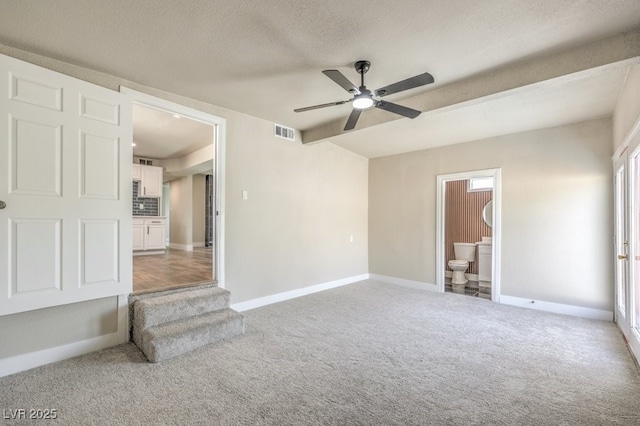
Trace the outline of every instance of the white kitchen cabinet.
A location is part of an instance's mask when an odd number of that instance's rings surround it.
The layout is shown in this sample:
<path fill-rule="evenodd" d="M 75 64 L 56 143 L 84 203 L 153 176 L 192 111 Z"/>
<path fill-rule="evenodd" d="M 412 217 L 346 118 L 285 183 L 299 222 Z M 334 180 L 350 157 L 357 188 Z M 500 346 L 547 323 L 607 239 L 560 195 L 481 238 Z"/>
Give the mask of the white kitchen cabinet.
<path fill-rule="evenodd" d="M 165 250 L 165 233 L 166 219 L 163 217 L 140 217 L 133 219 L 133 250 L 138 252 L 138 254 L 145 254 L 144 251 L 152 251 Z"/>
<path fill-rule="evenodd" d="M 162 197 L 163 178 L 163 171 L 162 167 L 142 165 L 137 165 L 140 169 L 140 183 L 138 187 L 139 192 L 138 197 L 158 198 Z M 134 170 L 136 165 L 134 162 Z"/>
<path fill-rule="evenodd" d="M 478 246 L 478 275 L 479 283 L 480 287 L 484 287 L 488 288 L 491 287 L 492 275 L 492 247 L 490 244 L 486 244 L 478 243 L 477 248 Z"/>
<path fill-rule="evenodd" d="M 145 219 L 145 250 L 165 250 L 165 219 Z"/>
<path fill-rule="evenodd" d="M 142 178 L 141 165 L 136 163 L 133 163 L 132 174 L 132 180 L 137 181 L 141 181 Z"/>
<path fill-rule="evenodd" d="M 144 240 L 145 236 L 144 219 L 138 218 L 133 218 L 133 242 L 132 246 L 133 250 L 144 250 Z"/>
<path fill-rule="evenodd" d="M 142 175 L 143 177 L 142 182 L 144 187 L 143 190 L 143 196 L 148 197 L 162 197 L 163 175 L 163 171 L 162 167 L 150 166 L 144 166 L 142 169 Z"/>

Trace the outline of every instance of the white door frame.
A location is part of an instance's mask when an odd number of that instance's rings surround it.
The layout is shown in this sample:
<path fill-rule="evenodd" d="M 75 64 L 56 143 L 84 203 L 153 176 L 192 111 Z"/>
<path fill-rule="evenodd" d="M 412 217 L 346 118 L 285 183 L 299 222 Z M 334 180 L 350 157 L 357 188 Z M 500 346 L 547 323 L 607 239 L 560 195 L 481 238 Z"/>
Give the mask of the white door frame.
<path fill-rule="evenodd" d="M 631 253 L 630 241 L 629 212 L 630 201 L 629 186 L 628 150 L 625 150 L 620 156 L 613 161 L 614 208 L 614 258 L 616 263 L 614 270 L 614 318 L 627 336 L 630 332 L 631 328 L 628 320 L 630 313 L 630 301 L 629 296 L 630 272 L 628 257 Z M 618 300 L 621 296 L 624 303 L 623 311 L 619 305 Z M 624 260 L 618 256 L 628 256 Z M 621 182 L 617 179 L 620 174 Z"/>
<path fill-rule="evenodd" d="M 640 195 L 640 188 L 634 187 L 634 169 L 633 160 L 640 152 L 640 117 L 634 125 L 613 156 L 613 171 L 614 197 L 616 193 L 616 174 L 621 166 L 625 167 L 625 178 L 626 186 L 623 190 L 626 197 L 626 223 L 628 244 L 626 254 L 628 258 L 626 272 L 626 295 L 624 316 L 620 315 L 617 300 L 617 275 L 614 284 L 614 320 L 624 335 L 632 352 L 638 361 L 640 359 L 640 325 L 636 317 L 636 310 L 639 309 L 637 292 L 640 291 L 636 283 L 636 278 L 640 271 L 636 266 L 637 260 L 640 255 L 640 248 L 636 244 L 636 235 L 640 232 L 632 218 L 639 213 L 634 207 L 638 202 Z M 619 247 L 614 243 L 614 259 L 618 262 Z M 614 211 L 614 232 L 617 221 L 617 211 Z"/>
<path fill-rule="evenodd" d="M 217 211 L 215 229 L 216 237 L 213 264 L 213 272 L 219 287 L 225 288 L 224 249 L 225 245 L 224 237 L 225 233 L 225 211 L 224 207 L 225 193 L 225 157 L 226 135 L 226 119 L 216 116 L 163 99 L 122 86 L 120 91 L 131 96 L 133 103 L 166 111 L 214 126 L 214 169 L 216 184 L 216 194 L 215 207 Z"/>
<path fill-rule="evenodd" d="M 640 132 L 634 132 L 631 145 L 633 150 L 628 156 L 627 171 L 628 192 L 627 193 L 627 225 L 629 241 L 627 249 L 628 256 L 627 295 L 627 316 L 626 323 L 624 328 L 628 329 L 627 339 L 633 353 L 637 360 L 640 359 L 640 326 L 636 312 L 640 309 L 638 305 L 639 301 L 638 294 L 640 290 L 637 286 L 639 270 L 637 266 L 637 260 L 640 253 L 640 249 L 637 245 L 636 235 L 640 234 L 640 229 L 636 229 L 636 222 L 630 218 L 635 217 L 640 213 L 635 206 L 640 205 L 638 198 L 640 197 L 640 188 L 634 186 L 634 174 L 640 173 L 640 170 L 636 170 L 631 160 L 640 154 Z"/>
<path fill-rule="evenodd" d="M 492 193 L 493 207 L 492 248 L 492 273 L 491 300 L 499 303 L 501 291 L 500 289 L 501 281 L 500 265 L 501 255 L 501 168 L 472 171 L 441 175 L 437 175 L 437 197 L 436 220 L 436 283 L 438 292 L 444 292 L 445 290 L 445 229 L 446 183 L 450 181 L 464 180 L 472 178 L 493 177 L 494 181 L 494 185 Z"/>

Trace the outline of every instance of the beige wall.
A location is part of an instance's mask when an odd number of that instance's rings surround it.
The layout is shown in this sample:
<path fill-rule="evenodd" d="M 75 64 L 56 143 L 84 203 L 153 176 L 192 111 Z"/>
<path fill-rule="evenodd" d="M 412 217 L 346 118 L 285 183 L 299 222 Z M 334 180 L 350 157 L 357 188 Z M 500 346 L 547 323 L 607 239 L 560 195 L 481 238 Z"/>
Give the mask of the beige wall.
<path fill-rule="evenodd" d="M 117 298 L 111 297 L 84 302 L 48 308 L 0 317 L 0 359 L 80 341 L 118 332 Z"/>
<path fill-rule="evenodd" d="M 170 182 L 170 207 L 171 211 L 170 230 L 170 244 L 178 245 L 173 248 L 187 249 L 187 246 L 203 246 L 205 238 L 205 176 L 198 174 L 181 177 Z"/>
<path fill-rule="evenodd" d="M 368 268 L 367 249 L 368 160 L 328 143 L 309 147 L 273 137 L 273 123 L 191 99 L 145 87 L 135 83 L 16 49 L 0 45 L 0 52 L 117 91 L 121 85 L 227 119 L 226 162 L 226 198 L 225 202 L 226 240 L 225 266 L 227 287 L 232 293 L 233 303 L 366 273 Z M 95 301 L 2 317 L 0 324 L 0 346 L 13 348 L 0 351 L 0 358 L 26 352 L 50 348 L 110 333 L 114 325 L 110 318 L 115 318 L 117 298 L 103 300 L 101 309 L 92 309 Z M 249 191 L 249 199 L 243 202 L 240 196 L 242 188 Z M 354 243 L 349 243 L 349 235 L 354 235 Z M 26 331 L 22 324 L 30 324 Z"/>
<path fill-rule="evenodd" d="M 613 145 L 615 150 L 622 144 L 636 122 L 640 117 L 640 65 L 635 65 L 629 69 L 625 82 L 615 107 L 613 118 L 613 122 L 614 126 L 613 131 Z"/>
<path fill-rule="evenodd" d="M 205 238 L 205 220 L 206 198 L 206 194 L 205 175 L 199 174 L 197 175 L 193 175 L 192 220 L 192 241 L 195 246 L 204 246 Z"/>
<path fill-rule="evenodd" d="M 290 141 L 272 136 L 273 126 L 271 122 L 244 116 L 233 126 L 228 126 L 227 133 L 230 141 L 227 145 L 226 208 L 226 281 L 233 303 L 362 274 L 368 273 L 367 243 L 368 173 L 368 160 L 330 143 L 303 146 L 299 141 Z M 247 191 L 247 200 L 242 200 L 242 190 Z M 349 242 L 350 234 L 354 236 L 354 243 Z"/>
<path fill-rule="evenodd" d="M 192 244 L 193 229 L 192 224 L 192 207 L 193 199 L 192 195 L 193 187 L 193 180 L 192 176 L 185 176 L 170 182 L 170 195 L 171 199 L 170 204 L 171 213 L 170 230 L 170 244 L 176 244 L 180 246 L 187 246 Z M 177 247 L 185 249 L 185 247 Z"/>
<path fill-rule="evenodd" d="M 502 294 L 611 311 L 613 307 L 612 214 L 612 123 L 609 118 L 583 123 L 534 131 L 371 160 L 369 168 L 369 254 L 370 273 L 436 284 L 436 175 L 492 168 L 502 168 Z"/>

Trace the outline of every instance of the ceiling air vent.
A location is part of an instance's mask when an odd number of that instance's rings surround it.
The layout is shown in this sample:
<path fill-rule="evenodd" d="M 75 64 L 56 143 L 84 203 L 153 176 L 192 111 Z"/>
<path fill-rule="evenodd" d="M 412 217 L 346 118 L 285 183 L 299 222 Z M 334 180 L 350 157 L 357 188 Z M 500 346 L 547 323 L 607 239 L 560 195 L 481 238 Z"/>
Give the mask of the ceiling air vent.
<path fill-rule="evenodd" d="M 295 140 L 295 130 L 278 124 L 274 124 L 274 134 L 275 136 L 293 141 Z"/>

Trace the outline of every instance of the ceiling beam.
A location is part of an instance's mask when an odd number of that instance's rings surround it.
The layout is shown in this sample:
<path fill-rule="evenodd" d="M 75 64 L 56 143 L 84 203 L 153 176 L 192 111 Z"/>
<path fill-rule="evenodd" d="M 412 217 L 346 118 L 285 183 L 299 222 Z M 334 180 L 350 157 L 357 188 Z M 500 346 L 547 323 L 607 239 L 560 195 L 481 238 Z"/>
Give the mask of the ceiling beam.
<path fill-rule="evenodd" d="M 474 77 L 431 90 L 416 96 L 393 101 L 424 112 L 446 109 L 457 105 L 483 101 L 488 97 L 522 87 L 608 65 L 615 63 L 631 64 L 640 62 L 640 29 L 544 57 L 530 59 L 485 72 Z M 344 118 L 302 132 L 302 142 L 306 144 L 320 142 L 344 134 Z M 361 115 L 356 131 L 404 118 L 384 111 L 372 110 Z"/>

